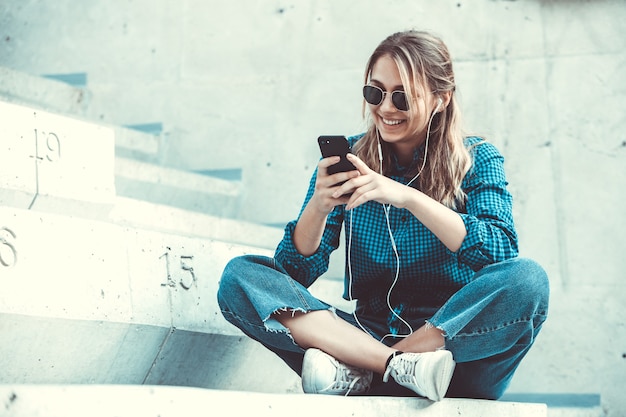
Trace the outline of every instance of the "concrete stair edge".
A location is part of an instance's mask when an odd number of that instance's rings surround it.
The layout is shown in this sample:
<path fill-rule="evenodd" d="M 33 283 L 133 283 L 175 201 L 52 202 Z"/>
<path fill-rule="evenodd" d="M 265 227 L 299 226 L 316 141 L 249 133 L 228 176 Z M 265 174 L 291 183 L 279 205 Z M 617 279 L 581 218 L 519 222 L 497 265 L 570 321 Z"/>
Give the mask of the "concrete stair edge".
<path fill-rule="evenodd" d="M 115 161 L 115 173 L 116 177 L 126 178 L 142 182 L 173 186 L 179 188 L 192 190 L 199 193 L 206 192 L 207 189 L 214 193 L 218 193 L 227 196 L 235 196 L 239 194 L 241 190 L 241 182 L 235 181 L 230 181 L 169 167 L 159 165 L 124 157 L 116 156 Z"/>
<path fill-rule="evenodd" d="M 89 415 L 94 417 L 115 415 L 120 416 L 139 416 L 158 415 L 165 417 L 177 415 L 204 416 L 208 410 L 222 410 L 234 415 L 253 415 L 259 417 L 293 416 L 296 409 L 298 415 L 305 417 L 321 415 L 388 416 L 409 415 L 429 417 L 455 416 L 474 417 L 490 415 L 502 417 L 534 417 L 547 416 L 547 407 L 543 404 L 528 404 L 466 399 L 447 399 L 434 403 L 426 399 L 378 397 L 342 397 L 299 394 L 272 394 L 166 386 L 72 385 L 8 385 L 0 387 L 0 398 L 15 417 L 29 416 L 66 417 Z"/>
<path fill-rule="evenodd" d="M 9 102 L 34 107 L 43 110 L 62 113 L 73 116 L 83 116 L 89 101 L 89 92 L 86 88 L 73 86 L 60 81 L 15 70 L 4 66 L 0 66 L 0 96 Z"/>
<path fill-rule="evenodd" d="M 117 156 L 115 160 L 115 181 L 116 195 L 133 198 L 228 218 L 239 218 L 242 199 L 242 183 L 238 181 L 230 181 L 177 169 Z"/>
<path fill-rule="evenodd" d="M 108 214 L 108 221 L 121 226 L 126 226 L 195 238 L 214 239 L 222 242 L 240 244 L 267 249 L 274 249 L 284 234 L 282 229 L 236 219 L 228 218 L 158 203 L 118 195 L 112 208 Z M 149 217 L 145 213 L 150 213 Z"/>

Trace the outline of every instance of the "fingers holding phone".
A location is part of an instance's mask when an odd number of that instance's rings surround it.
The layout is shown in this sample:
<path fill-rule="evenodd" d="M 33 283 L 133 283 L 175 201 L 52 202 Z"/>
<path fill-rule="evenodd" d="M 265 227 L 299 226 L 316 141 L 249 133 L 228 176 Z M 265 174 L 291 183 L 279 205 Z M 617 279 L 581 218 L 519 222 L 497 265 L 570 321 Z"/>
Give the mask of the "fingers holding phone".
<path fill-rule="evenodd" d="M 322 159 L 318 164 L 318 170 L 316 181 L 314 198 L 317 198 L 326 209 L 326 211 L 331 211 L 335 206 L 347 203 L 350 196 L 349 194 L 334 196 L 338 189 L 349 180 L 359 175 L 358 171 L 339 172 L 332 174 L 328 174 L 328 169 L 338 163 L 339 157 L 330 157 Z"/>
<path fill-rule="evenodd" d="M 348 180 L 359 175 L 357 169 L 346 157 L 351 151 L 349 144 L 345 136 L 333 135 L 335 136 L 319 136 L 318 143 L 324 161 L 328 161 L 328 165 L 324 164 L 326 171 L 333 181 L 332 186 L 340 186 Z M 344 197 L 350 195 L 345 193 Z"/>

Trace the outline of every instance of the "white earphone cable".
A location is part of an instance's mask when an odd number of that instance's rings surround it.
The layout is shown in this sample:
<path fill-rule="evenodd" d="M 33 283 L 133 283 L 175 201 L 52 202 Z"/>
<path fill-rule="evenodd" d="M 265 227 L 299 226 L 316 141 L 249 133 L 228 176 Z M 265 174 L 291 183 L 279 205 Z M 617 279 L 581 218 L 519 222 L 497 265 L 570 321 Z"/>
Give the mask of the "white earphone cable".
<path fill-rule="evenodd" d="M 408 334 L 387 334 L 379 340 L 382 341 L 388 337 L 397 337 L 404 338 L 410 336 L 414 331 L 411 325 L 396 312 L 391 305 L 391 294 L 399 278 L 400 266 L 400 258 L 395 240 L 391 228 L 389 213 L 391 205 L 381 204 L 384 212 L 389 236 L 394 254 L 396 258 L 396 270 L 394 279 L 387 293 L 386 301 L 388 308 L 393 315 L 410 329 Z M 350 212 L 350 230 L 348 238 L 347 259 L 348 272 L 349 276 L 348 293 L 350 301 L 353 301 L 352 290 L 353 278 L 351 260 L 353 218 L 354 208 Z M 423 162 L 418 172 L 406 185 L 408 187 L 420 176 L 425 166 L 427 157 L 431 125 L 434 117 L 441 104 L 441 100 L 438 106 L 433 112 L 428 123 Z M 376 132 L 378 140 L 379 170 L 380 174 L 383 175 L 383 158 L 379 132 L 377 128 Z M 359 320 L 355 309 L 353 312 L 353 316 L 356 322 L 364 332 L 371 334 L 368 330 L 366 330 Z"/>

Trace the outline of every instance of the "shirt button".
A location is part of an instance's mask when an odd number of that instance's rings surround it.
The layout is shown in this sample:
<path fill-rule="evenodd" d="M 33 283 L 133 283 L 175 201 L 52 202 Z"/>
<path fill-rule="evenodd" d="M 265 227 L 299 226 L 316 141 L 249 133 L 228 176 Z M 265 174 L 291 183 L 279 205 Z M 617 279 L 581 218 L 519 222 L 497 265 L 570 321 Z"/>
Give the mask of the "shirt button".
<path fill-rule="evenodd" d="M 401 222 L 406 222 L 407 220 L 407 216 L 402 216 L 401 218 Z"/>

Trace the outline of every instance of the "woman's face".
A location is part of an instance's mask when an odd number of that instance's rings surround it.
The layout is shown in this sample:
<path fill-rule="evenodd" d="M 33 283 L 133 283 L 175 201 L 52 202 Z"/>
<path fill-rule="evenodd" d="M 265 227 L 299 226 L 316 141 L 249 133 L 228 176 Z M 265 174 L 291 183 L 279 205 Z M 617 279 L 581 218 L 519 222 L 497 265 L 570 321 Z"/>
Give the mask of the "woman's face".
<path fill-rule="evenodd" d="M 379 58 L 373 66 L 371 73 L 369 84 L 379 87 L 386 92 L 383 102 L 378 105 L 368 104 L 370 112 L 383 140 L 393 145 L 396 152 L 406 153 L 412 155 L 414 148 L 418 146 L 425 140 L 427 127 L 430 115 L 433 110 L 432 103 L 435 97 L 425 88 L 417 88 L 418 95 L 412 103 L 410 111 L 402 111 L 397 109 L 392 102 L 391 92 L 404 89 L 398 68 L 394 60 L 386 55 Z M 421 90 L 424 94 L 418 94 Z"/>

